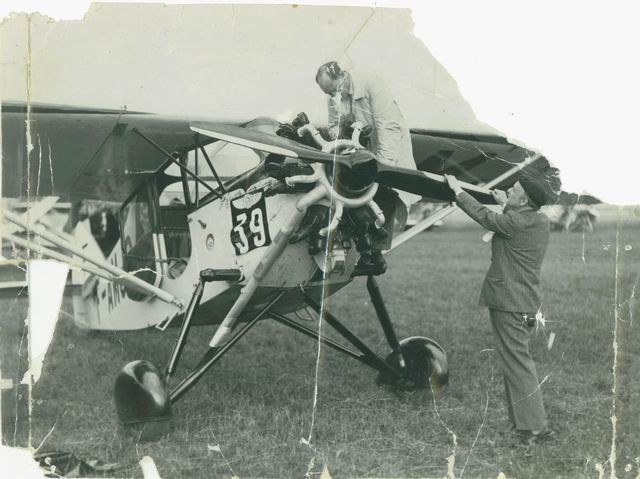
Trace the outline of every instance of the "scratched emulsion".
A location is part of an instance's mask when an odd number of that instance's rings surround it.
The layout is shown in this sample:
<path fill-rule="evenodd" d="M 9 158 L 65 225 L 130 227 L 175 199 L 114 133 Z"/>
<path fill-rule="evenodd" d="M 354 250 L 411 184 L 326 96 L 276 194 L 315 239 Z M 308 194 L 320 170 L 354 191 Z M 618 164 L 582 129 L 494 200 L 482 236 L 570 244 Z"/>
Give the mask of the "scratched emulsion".
<path fill-rule="evenodd" d="M 326 291 L 325 286 L 323 283 L 321 296 L 320 311 L 318 317 L 318 334 L 316 362 L 314 376 L 314 384 L 311 417 L 308 436 L 306 440 L 303 438 L 301 442 L 311 448 L 314 452 L 314 454 L 309 462 L 305 476 L 306 479 L 311 479 L 318 450 L 312 445 L 313 429 L 314 429 L 319 392 L 319 376 L 321 363 L 322 341 L 324 318 L 324 313 L 326 306 Z M 346 55 L 348 58 L 348 51 L 350 46 L 375 13 L 375 9 L 373 7 L 370 13 L 340 53 L 340 56 Z M 329 231 L 327 241 L 325 243 L 324 256 L 322 270 L 327 272 L 330 262 L 330 249 L 333 248 L 331 241 L 332 234 Z M 337 127 L 339 132 L 342 119 L 342 101 L 337 101 L 338 109 L 337 114 L 338 122 Z M 332 214 L 336 214 L 334 196 L 334 191 L 330 190 L 329 205 Z M 329 477 L 328 465 L 323 460 L 323 466 L 322 477 L 325 478 Z M 332 221 L 331 214 L 327 216 L 327 222 L 325 226 L 328 232 Z M 332 183 L 336 182 L 336 176 L 337 168 L 332 169 Z M 342 95 L 342 91 L 338 90 L 338 99 Z M 338 150 L 334 149 L 334 161 Z"/>
<path fill-rule="evenodd" d="M 27 272 L 29 296 L 29 313 L 28 318 L 29 340 L 29 370 L 21 382 L 35 384 L 40 378 L 46 353 L 53 338 L 56 323 L 58 318 L 69 268 L 68 264 L 49 260 L 40 260 L 32 259 L 27 264 Z"/>
<path fill-rule="evenodd" d="M 31 200 L 31 163 L 30 158 L 34 148 L 31 129 L 31 99 L 32 77 L 31 64 L 32 60 L 31 51 L 31 20 L 32 16 L 28 14 L 27 21 L 27 49 L 25 75 L 26 73 L 26 97 L 27 113 L 25 121 L 26 125 L 27 163 L 27 184 L 26 199 L 27 205 L 26 218 L 29 228 L 31 222 L 29 221 L 30 211 L 29 204 Z M 28 425 L 28 448 L 31 448 L 32 442 L 32 413 L 33 409 L 32 396 L 33 381 L 28 377 L 28 406 L 29 410 Z M 30 252 L 28 248 L 26 254 L 27 262 L 30 257 Z M 27 232 L 27 236 L 31 233 L 28 227 Z M 31 332 L 29 329 L 29 343 L 30 341 Z M 29 363 L 32 361 L 29 356 Z M 28 367 L 31 368 L 31 363 Z"/>
<path fill-rule="evenodd" d="M 485 404 L 482 416 L 482 421 L 477 431 L 473 441 L 470 447 L 468 452 L 467 457 L 458 477 L 458 479 L 462 479 L 465 470 L 468 464 L 472 454 L 473 450 L 479 439 L 483 428 L 485 425 L 487 418 L 490 400 L 490 387 L 492 386 L 494 377 L 494 371 L 492 366 L 491 368 L 491 376 L 485 392 Z M 448 470 L 448 475 L 455 477 L 453 469 L 453 463 Z M 486 352 L 495 352 L 495 350 L 486 350 Z M 435 401 L 434 404 L 435 407 Z"/>
<path fill-rule="evenodd" d="M 613 333 L 613 344 L 612 342 L 613 353 L 612 376 L 613 374 L 611 416 L 612 430 L 611 447 L 608 461 L 610 469 L 610 478 L 613 479 L 617 477 L 616 473 L 617 451 L 616 453 L 617 428 L 617 421 L 618 419 L 616 414 L 618 397 L 618 356 L 619 352 L 618 347 L 618 327 L 620 319 L 618 308 L 618 283 L 620 280 L 619 275 L 620 231 L 622 220 L 622 210 L 619 208 L 615 240 L 616 241 L 615 256 L 614 296 L 613 301 L 613 320 L 614 324 Z"/>

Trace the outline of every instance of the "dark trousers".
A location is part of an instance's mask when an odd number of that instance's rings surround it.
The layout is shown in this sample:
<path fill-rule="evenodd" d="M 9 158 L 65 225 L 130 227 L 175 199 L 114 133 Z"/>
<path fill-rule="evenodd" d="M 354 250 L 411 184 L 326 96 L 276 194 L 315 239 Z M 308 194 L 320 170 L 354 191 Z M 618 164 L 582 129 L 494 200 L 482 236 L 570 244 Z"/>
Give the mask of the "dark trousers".
<path fill-rule="evenodd" d="M 398 235 L 403 231 L 407 221 L 408 213 L 408 209 L 399 197 L 398 193 L 390 188 L 380 186 L 373 198 L 374 202 L 380 207 L 385 218 L 384 233 L 381 234 L 374 229 L 373 225 L 374 217 L 367 207 L 362 207 L 352 211 L 351 214 L 360 224 L 365 224 L 369 225 L 369 233 L 371 233 L 372 249 L 377 250 L 388 250 L 391 246 L 393 237 Z"/>
<path fill-rule="evenodd" d="M 529 351 L 529 339 L 532 332 L 535 328 L 535 321 L 527 321 L 526 316 L 531 317 L 522 313 L 508 312 L 490 309 L 490 319 L 496 339 L 498 356 L 504 378 L 509 418 L 517 430 L 541 430 L 548 424 L 543 402 L 541 389 L 538 379 L 535 365 Z"/>

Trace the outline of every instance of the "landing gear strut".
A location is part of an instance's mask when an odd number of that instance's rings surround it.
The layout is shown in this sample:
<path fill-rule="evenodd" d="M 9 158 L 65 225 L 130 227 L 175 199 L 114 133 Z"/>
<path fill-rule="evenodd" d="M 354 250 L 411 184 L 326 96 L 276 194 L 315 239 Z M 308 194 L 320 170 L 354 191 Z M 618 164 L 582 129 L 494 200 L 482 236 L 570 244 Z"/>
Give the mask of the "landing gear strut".
<path fill-rule="evenodd" d="M 196 367 L 173 390 L 169 390 L 167 381 L 174 374 L 188 335 L 193 317 L 199 305 L 205 282 L 220 280 L 240 280 L 239 272 L 232 270 L 203 270 L 188 307 L 164 375 L 148 361 L 135 361 L 126 365 L 116 379 L 114 394 L 118 416 L 126 430 L 134 431 L 140 440 L 155 440 L 167 432 L 172 414 L 171 406 L 196 384 L 218 360 L 261 319 L 268 317 L 290 328 L 321 342 L 331 348 L 349 356 L 378 371 L 377 383 L 405 390 L 413 390 L 431 388 L 435 393 L 448 382 L 448 369 L 446 355 L 442 347 L 432 340 L 424 337 L 412 337 L 399 341 L 389 316 L 377 282 L 372 275 L 367 278 L 367 288 L 387 341 L 392 352 L 384 359 L 367 346 L 360 338 L 334 316 L 325 310 L 302 288 L 302 294 L 306 303 L 352 346 L 355 350 L 329 338 L 323 337 L 313 330 L 272 310 L 287 291 L 281 291 L 263 308 L 241 327 L 222 345 L 208 349 Z"/>
<path fill-rule="evenodd" d="M 380 371 L 376 383 L 391 386 L 406 390 L 426 389 L 430 387 L 434 392 L 438 391 L 448 383 L 448 365 L 445 351 L 439 344 L 430 338 L 422 337 L 412 337 L 399 341 L 396 335 L 377 282 L 373 276 L 369 276 L 367 280 L 367 289 L 389 345 L 393 351 L 384 359 L 387 363 L 399 368 L 403 373 L 399 381 L 396 376 L 391 376 L 384 371 Z"/>
<path fill-rule="evenodd" d="M 305 302 L 337 332 L 359 351 L 353 350 L 327 338 L 319 337 L 317 332 L 281 315 L 270 314 L 278 322 L 311 337 L 336 350 L 354 358 L 379 372 L 376 383 L 404 390 L 430 389 L 436 394 L 447 384 L 449 376 L 445 350 L 437 342 L 429 338 L 416 336 L 399 341 L 388 313 L 377 282 L 373 276 L 367 278 L 367 288 L 384 333 L 392 352 L 384 359 L 371 350 L 367 345 L 334 316 L 324 309 L 308 294 L 304 293 Z"/>
<path fill-rule="evenodd" d="M 246 324 L 221 348 L 209 348 L 196 368 L 170 392 L 168 385 L 169 378 L 174 374 L 189 333 L 193 319 L 202 298 L 205 283 L 215 281 L 238 281 L 243 278 L 239 270 L 219 270 L 207 269 L 202 271 L 188 306 L 177 338 L 171 353 L 164 375 L 149 361 L 139 360 L 128 363 L 117 376 L 114 387 L 114 396 L 117 414 L 125 430 L 134 434 L 141 440 L 155 440 L 168 432 L 172 415 L 171 406 L 199 380 L 210 367 L 214 364 L 281 298 L 285 292 L 280 293 L 268 305 Z"/>

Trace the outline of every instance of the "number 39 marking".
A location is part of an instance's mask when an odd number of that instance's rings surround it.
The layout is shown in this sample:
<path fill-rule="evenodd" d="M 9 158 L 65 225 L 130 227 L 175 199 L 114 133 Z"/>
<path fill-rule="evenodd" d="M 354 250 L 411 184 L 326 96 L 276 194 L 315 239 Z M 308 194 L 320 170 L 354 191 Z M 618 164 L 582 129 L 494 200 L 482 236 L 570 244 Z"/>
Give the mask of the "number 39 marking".
<path fill-rule="evenodd" d="M 268 224 L 265 220 L 266 216 L 266 207 L 264 198 L 262 198 L 248 209 L 240 209 L 231 204 L 232 214 L 232 221 L 233 225 L 231 233 L 231 240 L 234 246 L 237 255 L 245 254 L 254 249 L 268 245 L 271 242 L 269 233 Z"/>
<path fill-rule="evenodd" d="M 237 214 L 234 223 L 236 223 L 232 230 L 237 234 L 236 238 L 240 241 L 235 241 L 232 234 L 232 241 L 236 249 L 236 254 L 246 254 L 249 250 L 249 244 L 248 240 L 244 231 L 244 227 L 247 217 L 246 213 L 242 213 L 238 215 Z"/>
<path fill-rule="evenodd" d="M 251 214 L 250 229 L 253 234 L 253 238 L 255 247 L 260 247 L 266 245 L 266 240 L 264 224 L 264 219 L 263 214 L 261 209 L 252 209 Z"/>

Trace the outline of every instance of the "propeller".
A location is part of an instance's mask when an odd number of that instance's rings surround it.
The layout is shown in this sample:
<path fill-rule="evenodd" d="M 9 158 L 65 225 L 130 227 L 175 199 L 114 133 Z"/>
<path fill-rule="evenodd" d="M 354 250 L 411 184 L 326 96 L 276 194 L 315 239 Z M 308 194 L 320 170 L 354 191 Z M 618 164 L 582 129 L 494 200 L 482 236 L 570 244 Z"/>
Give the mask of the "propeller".
<path fill-rule="evenodd" d="M 455 201 L 455 195 L 448 185 L 444 176 L 423 171 L 414 170 L 378 162 L 378 169 L 376 177 L 376 181 L 380 184 L 396 189 L 441 201 Z M 489 189 L 469 183 L 463 182 L 459 182 L 462 188 L 483 204 L 496 204 L 496 201 L 490 193 Z"/>
<path fill-rule="evenodd" d="M 327 153 L 282 137 L 251 129 L 231 125 L 208 122 L 194 122 L 191 126 L 192 130 L 208 137 L 258 150 L 301 160 L 307 162 L 317 162 L 332 166 L 336 169 L 335 176 L 338 183 L 350 189 L 360 191 L 364 186 L 373 182 L 396 189 L 442 201 L 453 201 L 455 196 L 448 186 L 443 176 L 426 172 L 399 167 L 376 161 L 375 156 L 367 150 L 360 149 L 348 155 Z M 478 200 L 486 204 L 496 204 L 488 189 L 471 184 L 461 182 L 462 187 Z"/>
<path fill-rule="evenodd" d="M 270 153 L 311 162 L 316 162 L 328 164 L 341 163 L 347 166 L 353 166 L 350 155 L 327 153 L 286 138 L 256 130 L 231 125 L 206 122 L 194 122 L 191 126 L 191 130 L 206 136 L 227 142 Z"/>

